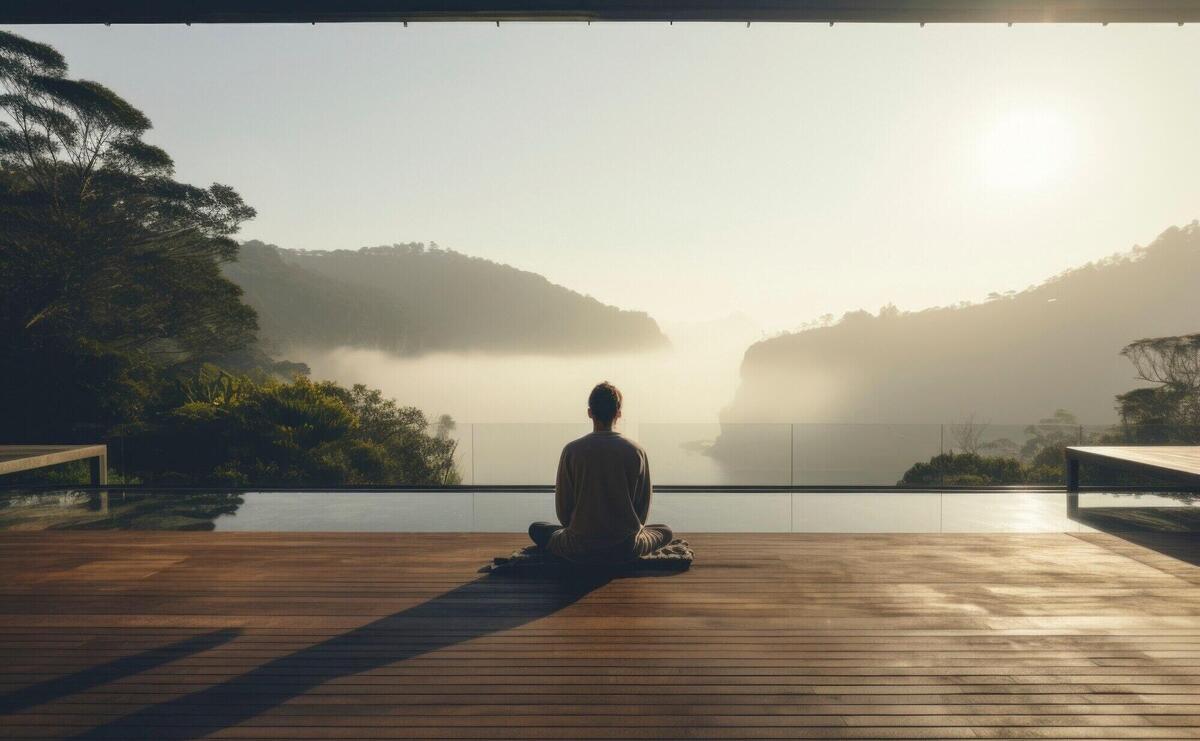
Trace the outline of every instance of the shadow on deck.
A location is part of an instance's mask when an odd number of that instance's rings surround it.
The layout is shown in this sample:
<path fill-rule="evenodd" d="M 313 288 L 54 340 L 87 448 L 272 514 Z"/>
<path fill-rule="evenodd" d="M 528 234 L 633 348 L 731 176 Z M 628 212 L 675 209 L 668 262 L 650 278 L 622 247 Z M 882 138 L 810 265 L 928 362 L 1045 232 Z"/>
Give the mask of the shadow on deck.
<path fill-rule="evenodd" d="M 125 739 L 139 737 L 152 727 L 157 739 L 198 739 L 244 722 L 332 680 L 363 673 L 506 630 L 552 615 L 608 582 L 600 577 L 546 581 L 520 581 L 503 577 L 482 577 L 403 611 L 265 663 L 247 673 L 187 695 L 152 706 L 74 736 L 79 739 Z M 446 622 L 468 627 L 449 636 L 438 625 Z M 194 651 L 206 636 L 180 643 L 189 645 L 184 652 Z"/>
<path fill-rule="evenodd" d="M 478 566 L 520 544 L 520 536 L 476 534 L 357 534 L 78 532 L 0 533 L 0 736 L 89 738 L 677 738 L 683 728 L 691 738 L 1068 736 L 1073 737 L 1193 737 L 1200 732 L 1200 567 L 1111 534 L 959 535 L 688 534 L 698 557 L 691 571 L 664 578 L 628 578 L 583 582 L 478 577 Z"/>

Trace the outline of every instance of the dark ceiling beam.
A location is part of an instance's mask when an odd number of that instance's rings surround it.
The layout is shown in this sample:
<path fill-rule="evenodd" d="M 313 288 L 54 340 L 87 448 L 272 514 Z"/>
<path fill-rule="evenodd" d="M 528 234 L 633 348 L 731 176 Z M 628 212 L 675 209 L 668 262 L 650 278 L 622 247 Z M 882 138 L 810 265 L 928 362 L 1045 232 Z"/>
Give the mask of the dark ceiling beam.
<path fill-rule="evenodd" d="M 1169 23 L 1200 22 L 1200 0 L 291 0 L 0 0 L 0 24 L 83 24 L 274 23 L 504 21 L 666 21 L 902 23 Z"/>

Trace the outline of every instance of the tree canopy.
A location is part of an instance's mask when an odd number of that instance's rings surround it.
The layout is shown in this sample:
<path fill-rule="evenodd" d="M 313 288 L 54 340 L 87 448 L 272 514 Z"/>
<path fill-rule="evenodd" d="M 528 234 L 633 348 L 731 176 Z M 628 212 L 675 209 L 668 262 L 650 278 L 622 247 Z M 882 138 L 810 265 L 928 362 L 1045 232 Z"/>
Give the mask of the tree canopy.
<path fill-rule="evenodd" d="M 1127 345 L 1120 353 L 1133 364 L 1140 379 L 1158 385 L 1131 390 L 1115 397 L 1122 424 L 1102 432 L 1085 434 L 1074 414 L 1059 408 L 1053 415 L 1025 428 L 1026 439 L 1019 451 L 1019 457 L 979 455 L 989 446 L 959 444 L 964 453 L 933 456 L 928 463 L 918 462 L 905 472 L 898 485 L 987 485 L 1021 483 L 1050 484 L 1064 481 L 1064 449 L 1069 445 L 1085 443 L 1127 444 L 1195 444 L 1200 442 L 1200 334 L 1141 339 Z M 1089 466 L 1084 472 L 1086 482 L 1112 485 L 1158 483 L 1153 477 L 1105 470 L 1101 467 Z M 971 430 L 970 439 L 979 437 Z"/>
<path fill-rule="evenodd" d="M 1126 346 L 1121 352 L 1134 365 L 1139 379 L 1157 385 L 1132 390 L 1117 397 L 1117 408 L 1124 426 L 1138 432 L 1138 439 L 1147 442 L 1200 442 L 1200 334 L 1186 335 L 1141 339 Z"/>
<path fill-rule="evenodd" d="M 236 258 L 237 244 L 231 237 L 254 212 L 231 187 L 215 184 L 205 189 L 175 181 L 170 155 L 143 139 L 152 124 L 140 110 L 100 83 L 69 78 L 63 57 L 49 46 L 0 31 L 0 217 L 6 225 L 0 237 L 0 341 L 4 346 L 1 370 L 12 399 L 39 405 L 42 414 L 24 408 L 25 435 L 95 435 L 137 411 L 151 394 L 152 376 L 161 369 L 200 363 L 242 350 L 253 342 L 257 325 L 253 311 L 240 300 L 241 290 L 220 274 L 219 263 Z"/>
<path fill-rule="evenodd" d="M 50 46 L 0 31 L 0 309 L 0 441 L 54 443 L 122 439 L 130 442 L 128 474 L 153 481 L 319 484 L 362 483 L 446 483 L 457 481 L 446 420 L 433 429 L 419 409 L 400 406 L 370 389 L 284 377 L 283 371 L 303 371 L 305 366 L 274 361 L 257 348 L 257 319 L 238 287 L 223 275 L 221 266 L 238 258 L 239 246 L 232 236 L 255 213 L 231 187 L 219 184 L 200 187 L 176 181 L 170 155 L 144 139 L 152 123 L 140 110 L 101 83 L 68 77 L 66 60 Z"/>

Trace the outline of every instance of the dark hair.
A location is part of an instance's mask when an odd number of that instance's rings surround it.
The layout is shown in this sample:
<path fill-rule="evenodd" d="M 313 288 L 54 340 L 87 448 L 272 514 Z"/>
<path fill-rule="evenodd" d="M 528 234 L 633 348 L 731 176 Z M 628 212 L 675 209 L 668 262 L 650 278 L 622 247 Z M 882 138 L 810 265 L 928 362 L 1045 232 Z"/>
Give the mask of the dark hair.
<path fill-rule="evenodd" d="M 592 414 L 593 419 L 603 424 L 611 424 L 620 411 L 622 403 L 622 394 L 616 387 L 604 380 L 594 387 L 588 397 L 588 407 Z"/>

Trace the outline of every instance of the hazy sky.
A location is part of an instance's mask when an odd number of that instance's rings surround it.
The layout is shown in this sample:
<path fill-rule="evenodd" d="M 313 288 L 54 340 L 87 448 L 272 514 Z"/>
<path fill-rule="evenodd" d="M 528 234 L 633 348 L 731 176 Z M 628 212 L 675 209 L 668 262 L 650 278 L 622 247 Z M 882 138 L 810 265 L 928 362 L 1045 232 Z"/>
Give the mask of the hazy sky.
<path fill-rule="evenodd" d="M 413 24 L 381 25 L 133 27 L 28 27 L 8 29 L 54 45 L 67 55 L 73 75 L 103 81 L 143 109 L 156 124 L 149 138 L 173 154 L 181 180 L 232 184 L 260 212 L 242 235 L 298 248 L 338 248 L 421 240 L 526 268 L 607 302 L 676 320 L 745 312 L 769 329 L 792 327 L 822 314 L 893 302 L 907 309 L 981 298 L 990 290 L 1019 289 L 1068 267 L 1149 241 L 1164 228 L 1200 217 L 1200 28 L 1193 26 L 955 26 L 753 25 Z"/>

